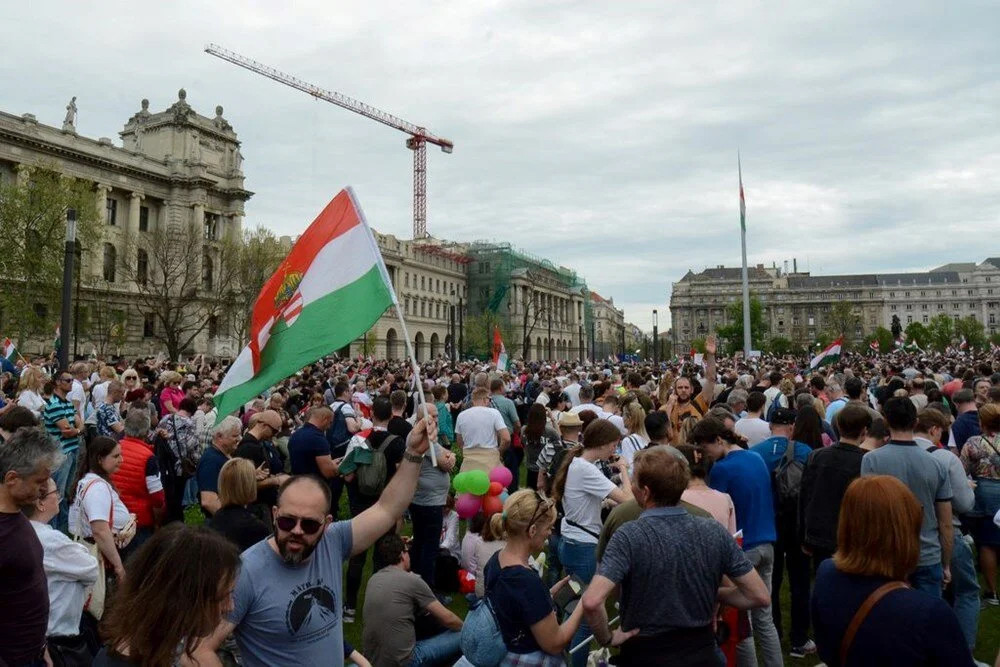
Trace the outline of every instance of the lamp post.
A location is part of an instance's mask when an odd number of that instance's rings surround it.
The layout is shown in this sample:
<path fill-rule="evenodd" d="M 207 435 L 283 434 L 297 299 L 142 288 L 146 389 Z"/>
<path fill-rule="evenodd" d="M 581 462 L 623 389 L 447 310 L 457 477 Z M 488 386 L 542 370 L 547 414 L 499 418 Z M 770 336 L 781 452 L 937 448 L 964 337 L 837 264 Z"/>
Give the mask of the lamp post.
<path fill-rule="evenodd" d="M 449 307 L 449 328 L 450 348 L 449 353 L 451 362 L 454 364 L 457 358 L 456 341 L 456 333 L 455 329 L 456 325 L 455 289 L 451 289 Z"/>
<path fill-rule="evenodd" d="M 659 349 L 658 326 L 658 310 L 654 308 L 652 312 L 653 318 L 653 355 L 654 367 L 658 367 L 659 363 Z"/>
<path fill-rule="evenodd" d="M 458 355 L 459 360 L 463 359 L 464 349 L 464 302 L 462 297 L 459 298 L 458 315 L 458 326 L 459 330 Z"/>
<path fill-rule="evenodd" d="M 66 215 L 66 228 L 61 312 L 59 350 L 59 361 L 60 367 L 63 371 L 68 368 L 69 345 L 71 321 L 71 309 L 76 237 L 76 210 L 68 209 Z"/>

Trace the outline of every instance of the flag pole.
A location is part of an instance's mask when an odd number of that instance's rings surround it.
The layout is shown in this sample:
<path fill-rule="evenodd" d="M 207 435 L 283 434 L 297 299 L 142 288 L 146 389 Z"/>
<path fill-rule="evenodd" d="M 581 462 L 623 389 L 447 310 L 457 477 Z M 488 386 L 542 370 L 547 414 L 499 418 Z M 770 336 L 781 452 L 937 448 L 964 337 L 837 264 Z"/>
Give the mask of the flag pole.
<path fill-rule="evenodd" d="M 420 376 L 419 366 L 416 360 L 411 341 L 396 293 L 375 238 L 352 188 L 347 186 L 346 190 L 355 207 L 359 218 L 374 252 L 383 281 L 387 287 L 402 331 L 406 351 L 410 359 L 420 404 L 427 405 L 426 399 Z M 430 442 L 429 452 L 432 464 L 437 468 L 436 448 L 437 442 Z M 425 406 L 424 420 L 431 418 Z"/>
<path fill-rule="evenodd" d="M 740 208 L 741 236 L 742 252 L 742 292 L 743 314 L 743 343 L 745 360 L 749 359 L 751 348 L 751 327 L 750 306 L 747 262 L 745 212 L 745 199 L 743 190 L 740 155 L 738 150 L 738 165 Z"/>

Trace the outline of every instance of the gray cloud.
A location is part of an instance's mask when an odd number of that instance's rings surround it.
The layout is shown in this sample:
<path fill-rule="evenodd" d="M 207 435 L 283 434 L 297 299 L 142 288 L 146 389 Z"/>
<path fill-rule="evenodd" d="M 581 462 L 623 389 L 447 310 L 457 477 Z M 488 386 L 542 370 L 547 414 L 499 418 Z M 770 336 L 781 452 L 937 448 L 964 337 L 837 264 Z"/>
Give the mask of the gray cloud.
<path fill-rule="evenodd" d="M 689 269 L 740 262 L 735 159 L 741 149 L 748 204 L 749 260 L 768 264 L 793 257 L 817 273 L 920 269 L 997 254 L 980 237 L 1000 230 L 1000 128 L 995 118 L 1000 96 L 999 7 L 988 2 L 661 3 L 513 2 L 297 2 L 286 7 L 223 0 L 212 3 L 82 6 L 73 2 L 6 7 L 0 80 L 5 112 L 34 112 L 43 123 L 59 124 L 67 98 L 79 95 L 81 133 L 113 137 L 144 96 L 156 110 L 171 104 L 182 85 L 191 104 L 204 114 L 221 103 L 244 144 L 248 187 L 257 193 L 248 206 L 248 220 L 290 235 L 299 232 L 342 185 L 355 185 L 372 225 L 400 236 L 410 235 L 412 159 L 401 134 L 202 54 L 204 42 L 214 41 L 309 81 L 369 102 L 456 141 L 455 154 L 429 153 L 429 228 L 436 236 L 458 240 L 503 239 L 581 272 L 592 288 L 625 307 L 627 318 L 648 328 L 653 306 L 665 313 L 670 284 Z"/>

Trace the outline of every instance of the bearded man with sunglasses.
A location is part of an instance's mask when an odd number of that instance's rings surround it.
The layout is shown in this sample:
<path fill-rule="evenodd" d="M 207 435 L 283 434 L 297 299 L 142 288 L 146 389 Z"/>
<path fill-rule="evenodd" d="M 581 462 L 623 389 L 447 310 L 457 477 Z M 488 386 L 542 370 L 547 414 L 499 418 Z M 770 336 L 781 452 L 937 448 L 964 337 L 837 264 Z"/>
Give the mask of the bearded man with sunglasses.
<path fill-rule="evenodd" d="M 248 667 L 279 664 L 343 666 L 342 573 L 343 563 L 351 556 L 364 552 L 380 537 L 392 529 L 407 507 L 415 492 L 424 454 L 437 437 L 437 421 L 424 419 L 417 422 L 408 437 L 405 454 L 396 472 L 374 505 L 349 521 L 334 522 L 330 510 L 330 487 L 317 478 L 309 476 L 292 477 L 280 486 L 274 512 L 275 534 L 247 550 L 242 556 L 243 563 L 233 597 L 233 610 L 209 638 L 200 643 L 195 653 L 199 665 L 222 665 L 214 652 L 233 630 L 242 653 L 242 664 Z"/>

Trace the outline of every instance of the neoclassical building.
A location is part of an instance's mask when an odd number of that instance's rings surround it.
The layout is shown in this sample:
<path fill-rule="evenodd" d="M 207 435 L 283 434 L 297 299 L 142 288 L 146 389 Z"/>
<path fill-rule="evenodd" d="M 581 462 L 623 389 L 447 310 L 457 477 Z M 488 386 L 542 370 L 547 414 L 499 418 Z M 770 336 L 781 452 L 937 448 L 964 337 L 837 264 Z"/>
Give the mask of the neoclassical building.
<path fill-rule="evenodd" d="M 761 300 L 770 336 L 781 336 L 799 344 L 812 344 L 818 334 L 826 331 L 833 303 L 850 303 L 859 317 L 856 329 L 842 333 L 857 342 L 880 326 L 889 328 L 895 315 L 903 328 L 912 322 L 928 323 L 935 315 L 946 314 L 955 319 L 973 317 L 983 325 L 988 336 L 996 334 L 1000 328 L 1000 257 L 990 257 L 979 263 L 971 262 L 947 264 L 925 272 L 835 275 L 823 276 L 798 271 L 794 264 L 792 271 L 760 264 L 748 269 L 750 292 Z M 727 306 L 738 301 L 742 292 L 741 269 L 720 266 L 696 273 L 689 271 L 677 282 L 673 283 L 670 304 L 674 349 L 687 350 L 692 341 L 729 323 Z"/>
<path fill-rule="evenodd" d="M 157 230 L 189 228 L 196 247 L 191 255 L 203 279 L 192 299 L 212 294 L 220 244 L 225 239 L 240 239 L 245 203 L 253 194 L 245 189 L 239 139 L 218 105 L 214 117 L 197 114 L 181 88 L 175 101 L 162 111 L 153 112 L 147 99 L 127 121 L 120 134 L 121 146 L 108 137 L 90 138 L 77 133 L 75 97 L 70 103 L 62 128 L 39 123 L 34 114 L 13 115 L 0 111 L 0 180 L 27 178 L 31 167 L 44 166 L 94 184 L 102 226 L 101 238 L 96 247 L 83 249 L 79 297 L 84 312 L 110 307 L 114 320 L 125 324 L 116 349 L 101 351 L 106 354 L 141 354 L 163 348 L 153 338 L 157 325 L 156 319 L 143 310 L 137 298 L 135 281 L 126 280 L 124 276 L 143 276 L 153 269 L 151 254 L 144 249 L 144 242 Z M 234 357 L 238 343 L 218 321 L 212 321 L 187 351 Z M 52 346 L 50 336 L 28 342 L 27 352 L 47 351 Z M 76 346 L 81 354 L 90 353 L 98 343 L 82 332 Z"/>

